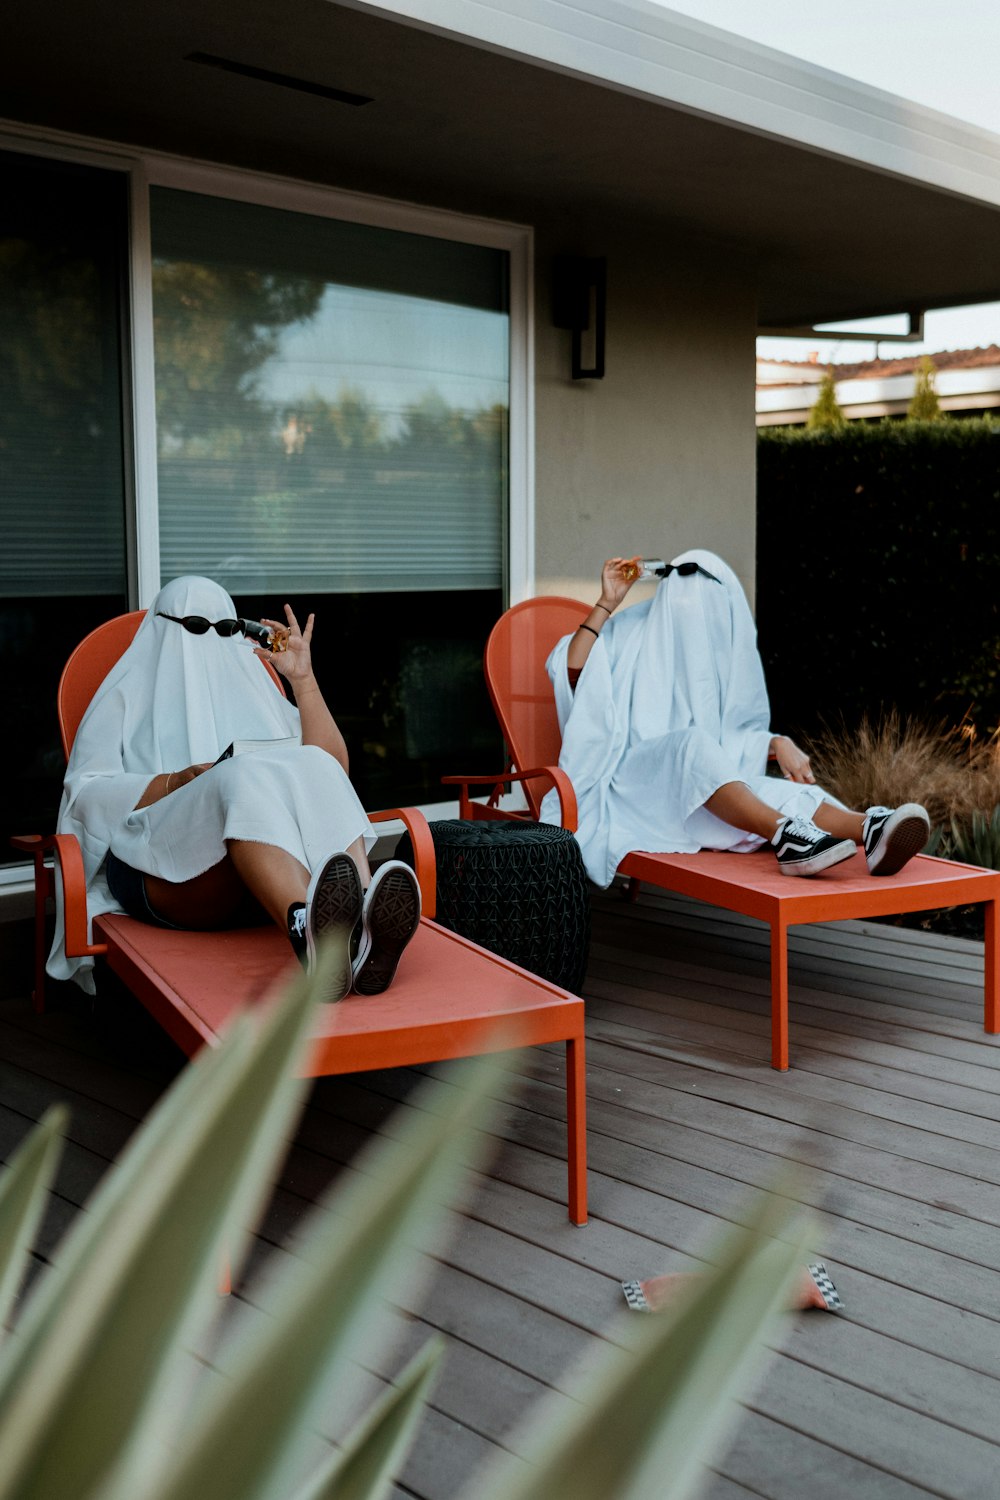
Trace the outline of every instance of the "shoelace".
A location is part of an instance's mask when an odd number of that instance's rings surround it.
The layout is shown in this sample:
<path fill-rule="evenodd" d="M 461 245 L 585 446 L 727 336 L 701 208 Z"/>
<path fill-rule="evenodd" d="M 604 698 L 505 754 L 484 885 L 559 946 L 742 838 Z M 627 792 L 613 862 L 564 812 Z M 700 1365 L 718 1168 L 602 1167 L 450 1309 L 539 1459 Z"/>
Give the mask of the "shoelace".
<path fill-rule="evenodd" d="M 813 842 L 818 838 L 822 837 L 822 831 L 811 821 L 798 815 L 790 818 L 783 830 L 783 837 L 791 836 Z"/>

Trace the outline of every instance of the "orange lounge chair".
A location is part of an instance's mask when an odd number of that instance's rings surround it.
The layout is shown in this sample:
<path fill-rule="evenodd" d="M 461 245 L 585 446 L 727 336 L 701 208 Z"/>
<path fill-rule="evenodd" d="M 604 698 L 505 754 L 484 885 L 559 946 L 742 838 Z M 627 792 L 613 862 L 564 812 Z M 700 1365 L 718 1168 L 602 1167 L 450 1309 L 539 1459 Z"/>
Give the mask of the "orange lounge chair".
<path fill-rule="evenodd" d="M 378 997 L 349 996 L 338 1004 L 319 1007 L 308 1073 L 317 1076 L 419 1064 L 507 1048 L 563 1041 L 566 1045 L 569 1218 L 583 1225 L 587 1218 L 584 1002 L 449 931 L 432 920 L 435 910 L 434 848 L 425 819 L 413 808 L 369 814 L 374 822 L 401 819 L 411 835 L 424 909 L 419 928 L 389 989 Z M 50 855 L 58 863 L 64 887 L 66 952 L 71 956 L 93 955 L 105 961 L 188 1055 L 214 1040 L 231 1015 L 269 993 L 298 964 L 287 940 L 274 924 L 216 932 L 185 932 L 158 928 L 119 914 L 96 918 L 88 938 L 83 862 L 76 838 L 65 835 L 22 835 L 11 842 L 33 859 L 35 880 L 35 1007 L 45 1008 L 46 901 L 54 892 L 54 871 L 45 864 Z M 79 723 L 97 687 L 131 641 L 145 612 L 137 612 L 107 621 L 84 640 L 69 658 L 59 686 L 57 704 L 64 749 L 68 757 Z M 267 666 L 281 692 L 281 679 Z"/>
<path fill-rule="evenodd" d="M 985 904 L 985 976 L 984 1029 L 991 1035 L 1000 1031 L 1000 976 L 997 915 L 1000 873 L 926 856 L 917 856 L 896 876 L 874 879 L 868 875 L 863 852 L 813 880 L 790 880 L 781 876 L 771 855 L 722 853 L 668 854 L 633 851 L 620 864 L 617 873 L 629 877 L 633 896 L 643 882 L 768 922 L 771 934 L 772 1067 L 788 1069 L 788 993 L 787 930 L 795 924 L 853 918 L 865 918 L 978 903 Z M 588 607 L 573 599 L 541 596 L 510 608 L 495 626 L 487 643 L 484 663 L 488 688 L 510 756 L 510 766 L 500 775 L 444 778 L 460 787 L 460 816 L 467 818 L 538 817 L 541 796 L 554 784 L 561 802 L 563 826 L 575 831 L 577 810 L 571 781 L 557 766 L 561 743 L 552 687 L 544 664 L 555 643 L 587 617 Z M 514 780 L 523 786 L 529 810 L 513 814 L 498 806 L 501 795 Z M 492 787 L 486 805 L 471 801 L 471 788 Z"/>

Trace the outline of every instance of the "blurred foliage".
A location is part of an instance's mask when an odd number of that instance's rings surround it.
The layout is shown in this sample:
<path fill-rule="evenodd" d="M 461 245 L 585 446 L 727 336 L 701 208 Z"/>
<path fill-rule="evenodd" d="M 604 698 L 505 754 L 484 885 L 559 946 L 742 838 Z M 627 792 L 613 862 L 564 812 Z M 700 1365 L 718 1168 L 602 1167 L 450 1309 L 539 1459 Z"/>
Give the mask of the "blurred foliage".
<path fill-rule="evenodd" d="M 976 809 L 965 820 L 953 816 L 946 825 L 939 825 L 934 831 L 926 852 L 971 865 L 1000 870 L 1000 803 L 990 812 Z"/>
<path fill-rule="evenodd" d="M 920 361 L 917 369 L 914 393 L 907 408 L 907 421 L 930 421 L 939 420 L 942 416 L 936 386 L 936 367 L 932 358 L 925 355 Z"/>
<path fill-rule="evenodd" d="M 820 384 L 816 400 L 809 409 L 805 427 L 810 431 L 820 431 L 839 430 L 845 426 L 847 419 L 837 399 L 835 378 L 832 369 L 827 369 Z"/>
<path fill-rule="evenodd" d="M 268 1279 L 265 1312 L 251 1301 L 236 1303 L 210 1363 L 195 1359 L 223 1309 L 216 1282 L 224 1257 L 242 1259 L 308 1087 L 302 1076 L 314 1005 L 309 981 L 300 977 L 284 1001 L 256 1008 L 186 1067 L 106 1175 L 0 1343 L 0 1500 L 386 1500 L 414 1435 L 444 1347 L 439 1339 L 425 1346 L 339 1444 L 316 1440 L 337 1423 L 337 1402 L 352 1391 L 357 1366 L 377 1367 L 376 1347 L 388 1329 L 378 1304 L 426 1275 L 448 1218 L 448 1205 L 465 1170 L 480 1163 L 490 1137 L 491 1098 L 502 1091 L 502 1058 L 459 1064 L 413 1099 L 406 1130 L 379 1137 L 297 1231 L 294 1248 Z M 633 1319 L 615 1342 L 601 1346 L 570 1401 L 558 1390 L 534 1405 L 526 1425 L 462 1491 L 467 1500 L 687 1500 L 737 1413 L 735 1403 L 773 1332 L 806 1251 L 806 1226 L 791 1201 L 762 1196 L 745 1227 L 730 1230 L 708 1275 L 693 1277 L 687 1294 L 657 1318 Z M 66 1117 L 57 1108 L 17 1148 L 0 1183 L 0 1324 L 6 1319 L 55 1174 Z M 324 956 L 314 987 L 322 995 Z"/>

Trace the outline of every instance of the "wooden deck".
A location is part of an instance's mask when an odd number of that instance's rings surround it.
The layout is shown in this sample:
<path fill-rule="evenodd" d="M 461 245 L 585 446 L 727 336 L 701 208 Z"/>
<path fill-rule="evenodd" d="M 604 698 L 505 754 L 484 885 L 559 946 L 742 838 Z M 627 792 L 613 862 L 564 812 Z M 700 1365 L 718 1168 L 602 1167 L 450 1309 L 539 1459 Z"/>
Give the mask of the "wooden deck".
<path fill-rule="evenodd" d="M 722 1222 L 740 1218 L 755 1187 L 771 1182 L 783 1161 L 804 1164 L 802 1195 L 820 1214 L 814 1253 L 826 1261 L 846 1303 L 845 1315 L 795 1314 L 753 1393 L 731 1443 L 705 1482 L 711 1500 L 763 1495 L 778 1500 L 895 1500 L 927 1494 L 968 1500 L 1000 1494 L 1000 1042 L 982 1035 L 982 951 L 976 944 L 858 923 L 800 929 L 792 934 L 792 1071 L 780 1076 L 769 1068 L 767 935 L 753 922 L 652 892 L 632 907 L 615 890 L 597 899 L 588 995 L 591 1223 L 576 1230 L 566 1220 L 561 1048 L 513 1059 L 499 1155 L 475 1184 L 422 1294 L 389 1314 L 392 1342 L 352 1391 L 352 1410 L 373 1393 L 432 1329 L 444 1331 L 449 1347 L 445 1370 L 397 1494 L 426 1497 L 452 1496 L 495 1445 L 508 1446 L 517 1419 L 542 1391 L 563 1388 L 566 1376 L 623 1318 L 620 1279 L 697 1265 Z M 0 1003 L 0 1159 L 55 1097 L 69 1099 L 72 1141 L 37 1251 L 41 1259 L 180 1063 L 169 1044 L 138 1013 L 114 1044 L 104 1014 L 74 1004 L 37 1019 L 24 1000 Z M 372 1132 L 399 1129 L 414 1074 L 384 1073 L 318 1083 L 266 1222 L 241 1301 L 266 1306 L 268 1265 L 289 1252 L 302 1212 Z M 129 1001 L 109 995 L 103 1004 L 129 1016 Z M 345 1409 L 329 1419 L 333 1439 L 350 1413 Z"/>

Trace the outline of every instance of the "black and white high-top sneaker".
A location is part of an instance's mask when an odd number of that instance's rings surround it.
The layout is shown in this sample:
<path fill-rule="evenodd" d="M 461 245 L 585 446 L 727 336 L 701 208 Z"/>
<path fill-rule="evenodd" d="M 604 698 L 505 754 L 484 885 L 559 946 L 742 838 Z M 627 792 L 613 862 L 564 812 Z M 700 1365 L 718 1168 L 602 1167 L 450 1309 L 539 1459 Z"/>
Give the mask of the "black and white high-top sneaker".
<path fill-rule="evenodd" d="M 820 829 L 809 819 L 793 816 L 785 819 L 779 826 L 771 840 L 781 873 L 790 876 L 812 876 L 853 856 L 857 848 L 852 840 L 839 838 Z"/>
<path fill-rule="evenodd" d="M 421 908 L 420 888 L 414 871 L 406 864 L 392 859 L 376 870 L 364 898 L 361 939 L 353 965 L 353 988 L 358 995 L 374 995 L 382 993 L 391 983 L 403 952 L 418 928 Z"/>
<path fill-rule="evenodd" d="M 894 809 L 878 806 L 869 808 L 865 814 L 863 839 L 869 874 L 881 876 L 892 875 L 900 871 L 911 858 L 922 850 L 930 835 L 930 818 L 922 805 L 909 803 Z"/>
<path fill-rule="evenodd" d="M 363 899 L 361 881 L 356 864 L 349 854 L 338 851 L 313 872 L 308 889 L 305 913 L 306 968 L 309 973 L 315 968 L 317 945 L 323 939 L 331 947 L 336 943 L 337 962 L 334 970 L 328 977 L 328 992 L 319 998 L 337 1002 L 349 993 L 352 982 L 351 948 L 355 931 L 360 928 Z M 289 936 L 296 947 L 296 937 L 289 922 Z M 301 920 L 296 914 L 296 928 Z"/>

